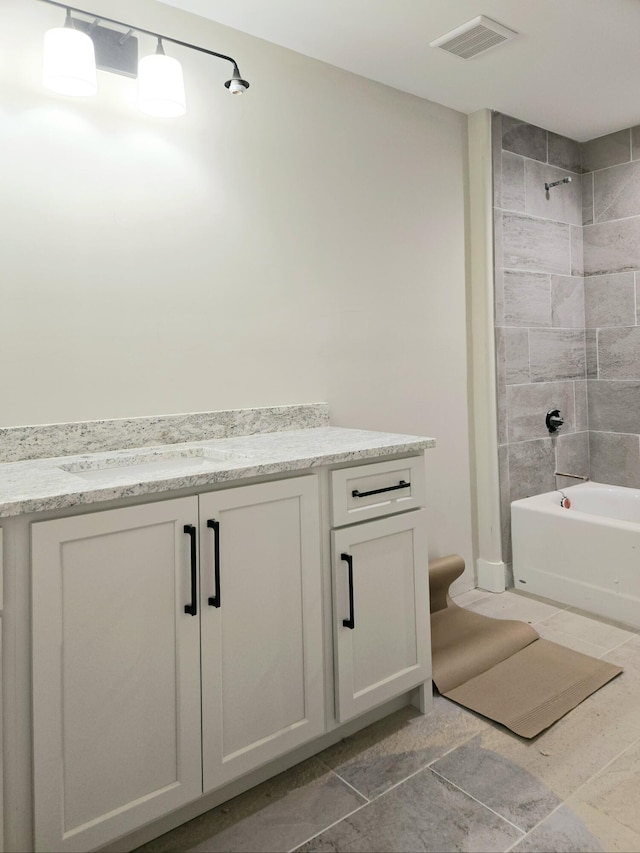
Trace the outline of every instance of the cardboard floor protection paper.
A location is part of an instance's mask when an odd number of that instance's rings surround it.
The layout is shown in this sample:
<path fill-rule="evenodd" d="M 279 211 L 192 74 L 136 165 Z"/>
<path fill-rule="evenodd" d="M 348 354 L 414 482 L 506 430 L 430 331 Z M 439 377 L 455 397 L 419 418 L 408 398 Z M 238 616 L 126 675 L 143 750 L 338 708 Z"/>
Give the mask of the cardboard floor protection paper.
<path fill-rule="evenodd" d="M 522 737 L 532 738 L 548 727 L 621 672 L 622 668 L 542 639 L 532 627 L 525 622 L 492 618 L 466 610 L 454 604 L 448 593 L 449 587 L 464 570 L 464 560 L 457 554 L 429 562 L 433 674 L 434 683 L 442 695 L 503 725 Z"/>

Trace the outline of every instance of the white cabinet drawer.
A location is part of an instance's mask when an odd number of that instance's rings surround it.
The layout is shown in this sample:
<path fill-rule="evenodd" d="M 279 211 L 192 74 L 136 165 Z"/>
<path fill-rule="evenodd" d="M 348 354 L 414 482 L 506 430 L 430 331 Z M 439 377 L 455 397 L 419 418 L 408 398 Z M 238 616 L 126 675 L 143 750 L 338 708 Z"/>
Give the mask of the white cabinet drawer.
<path fill-rule="evenodd" d="M 337 527 L 424 506 L 425 494 L 424 456 L 420 456 L 341 469 L 332 472 L 332 526 Z"/>

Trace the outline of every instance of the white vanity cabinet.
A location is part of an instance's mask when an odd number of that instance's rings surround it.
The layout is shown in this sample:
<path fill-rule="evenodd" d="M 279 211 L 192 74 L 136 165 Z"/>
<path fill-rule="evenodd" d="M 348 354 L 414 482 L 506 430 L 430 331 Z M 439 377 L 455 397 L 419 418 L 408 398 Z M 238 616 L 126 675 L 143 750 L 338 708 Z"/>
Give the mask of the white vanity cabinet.
<path fill-rule="evenodd" d="M 183 530 L 197 524 L 198 505 L 196 496 L 36 523 L 32 527 L 33 730 L 35 845 L 38 851 L 82 851 L 93 849 L 197 797 L 201 792 L 199 621 L 184 610 L 191 602 L 191 537 Z"/>
<path fill-rule="evenodd" d="M 98 847 L 153 820 L 322 733 L 324 729 L 323 651 L 318 491 L 317 477 L 313 475 L 32 524 L 33 731 L 35 839 L 38 851 L 82 851 Z"/>
<path fill-rule="evenodd" d="M 428 707 L 431 690 L 428 580 L 423 453 L 355 464 L 345 461 L 238 485 L 222 484 L 206 492 L 183 486 L 185 497 L 161 499 L 81 512 L 9 519 L 5 537 L 13 597 L 6 655 L 19 652 L 24 671 L 32 660 L 31 697 L 25 678 L 7 691 L 19 712 L 6 716 L 8 744 L 18 743 L 8 755 L 7 779 L 31 763 L 33 775 L 4 790 L 8 803 L 6 834 L 9 849 L 36 849 L 39 853 L 94 850 L 115 843 L 136 846 L 307 757 L 414 698 L 417 688 L 422 711 Z"/>
<path fill-rule="evenodd" d="M 346 524 L 363 517 L 371 520 L 333 530 L 331 534 L 334 611 L 334 650 L 337 720 L 344 722 L 420 684 L 430 696 L 431 661 L 427 542 L 425 510 L 413 509 L 424 502 L 424 473 L 422 457 L 404 460 L 371 464 L 337 471 L 332 474 L 332 515 L 334 524 Z"/>
<path fill-rule="evenodd" d="M 323 733 L 325 727 L 322 606 L 318 490 L 318 478 L 314 475 L 200 495 L 203 755 L 203 777 L 205 793 Z"/>

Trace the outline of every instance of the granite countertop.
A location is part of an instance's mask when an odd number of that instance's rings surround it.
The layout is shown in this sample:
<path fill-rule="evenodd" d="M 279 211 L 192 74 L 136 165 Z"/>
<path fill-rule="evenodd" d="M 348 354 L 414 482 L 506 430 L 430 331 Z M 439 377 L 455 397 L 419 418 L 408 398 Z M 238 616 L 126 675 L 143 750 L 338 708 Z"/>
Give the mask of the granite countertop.
<path fill-rule="evenodd" d="M 352 461 L 356 462 L 394 454 L 417 453 L 436 444 L 433 438 L 323 426 L 314 427 L 204 440 L 17 461 L 0 463 L 0 517 L 5 517 L 194 487 L 207 487 L 213 484 Z"/>

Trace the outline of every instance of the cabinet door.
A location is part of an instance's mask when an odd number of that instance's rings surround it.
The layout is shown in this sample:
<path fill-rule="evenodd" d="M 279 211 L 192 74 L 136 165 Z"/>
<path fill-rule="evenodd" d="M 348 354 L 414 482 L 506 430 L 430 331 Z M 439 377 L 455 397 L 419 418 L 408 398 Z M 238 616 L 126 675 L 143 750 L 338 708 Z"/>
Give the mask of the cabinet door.
<path fill-rule="evenodd" d="M 192 497 L 38 523 L 32 525 L 34 781 L 36 850 L 79 851 L 93 849 L 201 795 L 199 659 L 199 618 L 184 611 L 192 603 L 191 538 L 183 527 L 197 524 L 197 498 Z"/>
<path fill-rule="evenodd" d="M 345 721 L 429 679 L 431 672 L 428 560 L 425 526 L 425 510 L 420 510 L 332 532 L 332 554 L 334 617 L 334 643 L 336 682 L 336 713 L 340 722 Z"/>
<path fill-rule="evenodd" d="M 324 728 L 322 616 L 318 488 L 316 475 L 200 495 L 203 734 L 203 767 L 204 791 L 210 790 L 266 762 L 323 732 Z"/>

